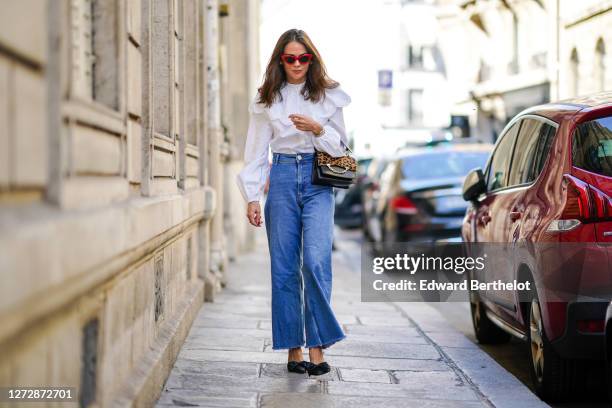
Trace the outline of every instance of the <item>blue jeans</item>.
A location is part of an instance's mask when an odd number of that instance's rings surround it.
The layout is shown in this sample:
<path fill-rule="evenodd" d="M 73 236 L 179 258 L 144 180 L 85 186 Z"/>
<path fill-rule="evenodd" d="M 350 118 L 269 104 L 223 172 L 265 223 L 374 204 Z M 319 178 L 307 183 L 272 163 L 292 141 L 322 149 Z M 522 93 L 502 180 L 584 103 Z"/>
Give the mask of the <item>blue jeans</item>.
<path fill-rule="evenodd" d="M 305 346 L 327 348 L 345 336 L 330 306 L 332 283 L 332 251 L 334 208 L 334 196 L 333 187 L 310 184 L 314 153 L 286 154 L 273 152 L 273 162 L 270 171 L 269 189 L 264 208 L 264 216 L 271 262 L 272 302 L 272 321 L 273 349 L 285 349 Z"/>

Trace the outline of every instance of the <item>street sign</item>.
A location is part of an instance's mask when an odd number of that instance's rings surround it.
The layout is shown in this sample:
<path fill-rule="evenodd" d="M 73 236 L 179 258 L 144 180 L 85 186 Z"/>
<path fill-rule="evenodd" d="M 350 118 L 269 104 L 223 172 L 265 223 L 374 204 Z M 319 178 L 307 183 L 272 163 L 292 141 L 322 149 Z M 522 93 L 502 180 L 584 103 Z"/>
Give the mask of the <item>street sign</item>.
<path fill-rule="evenodd" d="M 393 72 L 392 70 L 379 70 L 378 73 L 378 85 L 379 89 L 390 89 L 392 88 Z"/>

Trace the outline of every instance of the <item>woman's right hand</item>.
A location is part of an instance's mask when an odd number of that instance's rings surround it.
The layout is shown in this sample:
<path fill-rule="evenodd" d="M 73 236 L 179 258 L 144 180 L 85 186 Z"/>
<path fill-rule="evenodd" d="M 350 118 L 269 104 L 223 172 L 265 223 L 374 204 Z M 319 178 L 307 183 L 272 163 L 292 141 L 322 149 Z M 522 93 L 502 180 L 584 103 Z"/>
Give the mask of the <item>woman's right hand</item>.
<path fill-rule="evenodd" d="M 247 216 L 251 225 L 258 227 L 262 226 L 261 210 L 259 201 L 253 201 L 248 203 L 247 210 Z"/>

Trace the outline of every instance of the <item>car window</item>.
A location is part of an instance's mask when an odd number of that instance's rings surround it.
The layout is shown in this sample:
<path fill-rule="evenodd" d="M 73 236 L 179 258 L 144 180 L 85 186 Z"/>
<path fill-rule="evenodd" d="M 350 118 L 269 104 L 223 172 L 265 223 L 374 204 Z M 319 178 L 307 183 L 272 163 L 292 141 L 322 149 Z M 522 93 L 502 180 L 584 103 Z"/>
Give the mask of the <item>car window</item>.
<path fill-rule="evenodd" d="M 395 172 L 396 166 L 396 162 L 392 161 L 386 165 L 384 170 L 381 175 L 380 180 L 380 190 L 382 196 L 386 195 L 391 186 Z"/>
<path fill-rule="evenodd" d="M 384 158 L 380 158 L 378 159 L 374 159 L 373 161 L 368 168 L 367 174 L 369 178 L 377 180 L 379 180 L 388 163 L 388 159 Z"/>
<path fill-rule="evenodd" d="M 506 187 L 507 185 L 507 174 L 511 157 L 513 145 L 520 126 L 520 121 L 517 121 L 507 132 L 503 134 L 493 154 L 487 175 L 487 190 L 490 191 Z"/>
<path fill-rule="evenodd" d="M 591 172 L 607 176 L 612 176 L 612 117 L 606 117 L 579 124 L 574 134 L 572 150 L 572 155 L 573 165 Z"/>
<path fill-rule="evenodd" d="M 530 166 L 531 171 L 526 182 L 531 182 L 538 178 L 543 169 L 546 160 L 550 154 L 550 149 L 554 140 L 557 129 L 553 126 L 548 124 L 544 124 L 541 129 L 539 134 L 539 138 L 535 153 L 533 157 L 533 165 Z"/>
<path fill-rule="evenodd" d="M 471 169 L 484 166 L 489 155 L 489 152 L 483 151 L 454 151 L 447 151 L 408 156 L 402 159 L 402 174 L 404 178 L 409 179 L 423 180 L 436 178 L 459 177 L 466 176 Z"/>
<path fill-rule="evenodd" d="M 358 173 L 361 174 L 367 174 L 367 173 L 372 161 L 372 158 L 368 158 L 366 159 L 362 159 L 358 160 Z"/>
<path fill-rule="evenodd" d="M 529 118 L 523 119 L 513 156 L 509 175 L 508 186 L 520 185 L 534 181 L 540 173 L 550 148 L 556 129 L 552 126 L 542 121 L 536 119 Z"/>

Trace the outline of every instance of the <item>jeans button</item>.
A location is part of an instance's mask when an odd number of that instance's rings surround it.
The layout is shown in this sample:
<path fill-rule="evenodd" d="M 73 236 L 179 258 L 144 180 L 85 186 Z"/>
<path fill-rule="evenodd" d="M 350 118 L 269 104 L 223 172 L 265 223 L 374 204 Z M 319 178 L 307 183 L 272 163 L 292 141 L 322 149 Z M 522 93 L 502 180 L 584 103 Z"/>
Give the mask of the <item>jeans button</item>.
<path fill-rule="evenodd" d="M 301 160 L 302 158 L 302 156 L 298 154 L 297 157 L 298 160 Z"/>

